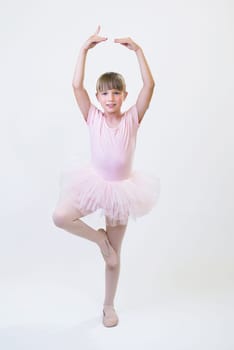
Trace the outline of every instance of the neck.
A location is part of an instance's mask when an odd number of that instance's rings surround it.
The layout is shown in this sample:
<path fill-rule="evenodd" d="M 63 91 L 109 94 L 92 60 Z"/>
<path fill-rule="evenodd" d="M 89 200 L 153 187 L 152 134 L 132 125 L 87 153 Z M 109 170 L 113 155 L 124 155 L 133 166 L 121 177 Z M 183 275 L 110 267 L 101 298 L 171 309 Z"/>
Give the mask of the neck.
<path fill-rule="evenodd" d="M 122 114 L 120 113 L 104 113 L 104 116 L 106 120 L 106 122 L 109 126 L 110 127 L 117 127 L 119 124 L 121 120 L 122 116 Z"/>
<path fill-rule="evenodd" d="M 122 113 L 120 112 L 116 112 L 118 113 L 114 112 L 112 113 L 108 112 L 104 112 L 104 116 L 108 119 L 114 119 L 116 120 L 121 118 L 122 117 Z"/>

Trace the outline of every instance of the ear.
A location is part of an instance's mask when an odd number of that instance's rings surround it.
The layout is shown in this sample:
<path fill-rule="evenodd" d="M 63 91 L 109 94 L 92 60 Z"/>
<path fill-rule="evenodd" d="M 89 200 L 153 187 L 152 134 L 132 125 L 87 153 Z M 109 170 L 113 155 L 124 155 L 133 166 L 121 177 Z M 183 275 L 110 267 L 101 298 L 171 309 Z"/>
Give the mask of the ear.
<path fill-rule="evenodd" d="M 128 92 L 126 90 L 124 93 L 124 100 L 125 100 L 128 94 Z"/>
<path fill-rule="evenodd" d="M 96 92 L 96 97 L 99 102 L 99 94 L 100 93 Z"/>

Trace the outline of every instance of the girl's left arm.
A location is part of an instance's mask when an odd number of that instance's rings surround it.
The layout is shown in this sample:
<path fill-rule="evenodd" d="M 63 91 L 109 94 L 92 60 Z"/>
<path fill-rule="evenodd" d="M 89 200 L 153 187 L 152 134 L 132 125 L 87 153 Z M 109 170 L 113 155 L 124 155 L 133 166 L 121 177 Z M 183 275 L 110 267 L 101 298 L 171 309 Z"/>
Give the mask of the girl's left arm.
<path fill-rule="evenodd" d="M 141 89 L 137 98 L 136 105 L 138 113 L 139 123 L 143 118 L 145 113 L 149 106 L 153 93 L 155 85 L 155 83 L 150 69 L 146 59 L 143 51 L 141 47 L 137 44 L 130 38 L 123 38 L 119 39 L 115 39 L 115 42 L 121 44 L 134 51 L 135 51 L 138 61 L 140 69 L 143 85 Z"/>

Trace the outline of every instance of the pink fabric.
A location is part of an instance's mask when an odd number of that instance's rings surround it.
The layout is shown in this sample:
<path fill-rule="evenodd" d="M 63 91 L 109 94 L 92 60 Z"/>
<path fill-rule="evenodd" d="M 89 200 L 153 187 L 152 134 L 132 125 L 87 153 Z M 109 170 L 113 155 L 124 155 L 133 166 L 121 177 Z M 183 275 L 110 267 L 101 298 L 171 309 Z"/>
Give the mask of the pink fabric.
<path fill-rule="evenodd" d="M 72 203 L 75 208 L 85 215 L 98 210 L 108 218 L 109 224 L 113 225 L 126 224 L 129 216 L 135 218 L 147 214 L 157 202 L 160 190 L 159 179 L 155 177 L 149 176 L 137 171 L 132 171 L 132 166 L 136 142 L 137 131 L 139 126 L 136 106 L 132 106 L 129 110 L 124 113 L 118 126 L 112 129 L 107 125 L 105 117 L 102 112 L 92 104 L 87 119 L 87 125 L 90 131 L 91 149 L 91 164 L 87 166 L 81 167 L 75 164 L 63 173 L 61 186 L 62 184 L 61 196 L 66 196 Z"/>
<path fill-rule="evenodd" d="M 128 178 L 131 173 L 133 158 L 136 142 L 136 136 L 139 124 L 138 121 L 137 110 L 135 105 L 125 112 L 122 117 L 118 126 L 113 128 L 108 126 L 104 114 L 93 105 L 92 104 L 88 116 L 87 122 L 90 131 L 91 145 L 92 163 L 99 173 L 107 180 L 122 180 Z"/>

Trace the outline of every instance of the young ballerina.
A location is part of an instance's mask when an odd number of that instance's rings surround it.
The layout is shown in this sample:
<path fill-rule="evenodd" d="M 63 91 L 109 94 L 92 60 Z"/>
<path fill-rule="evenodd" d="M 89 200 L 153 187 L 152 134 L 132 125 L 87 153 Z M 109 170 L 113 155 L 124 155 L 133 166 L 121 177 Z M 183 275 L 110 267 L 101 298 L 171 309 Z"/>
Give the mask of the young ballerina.
<path fill-rule="evenodd" d="M 105 296 L 103 308 L 103 324 L 107 327 L 112 327 L 118 325 L 118 318 L 114 304 L 120 269 L 120 254 L 122 241 L 126 230 L 129 215 L 136 218 L 149 212 L 155 204 L 159 194 L 159 182 L 157 178 L 153 180 L 141 173 L 132 170 L 132 164 L 136 141 L 137 130 L 149 105 L 154 89 L 154 81 L 142 49 L 130 38 L 115 39 L 114 42 L 125 46 L 136 54 L 140 69 L 143 85 L 139 93 L 136 103 L 124 113 L 120 112 L 122 105 L 127 95 L 124 78 L 120 74 L 113 72 L 104 73 L 98 80 L 96 86 L 96 96 L 103 110 L 98 109 L 91 101 L 83 83 L 84 79 L 87 52 L 96 45 L 108 39 L 99 35 L 100 25 L 96 32 L 81 47 L 74 73 L 73 82 L 73 88 L 76 100 L 86 123 L 89 129 L 91 146 L 91 161 L 89 165 L 71 172 L 70 181 L 69 176 L 64 187 L 56 208 L 53 214 L 53 220 L 55 225 L 71 233 L 87 239 L 97 244 L 105 261 Z M 83 222 L 81 218 L 99 209 L 104 213 L 106 224 L 105 229 L 95 229 Z"/>

